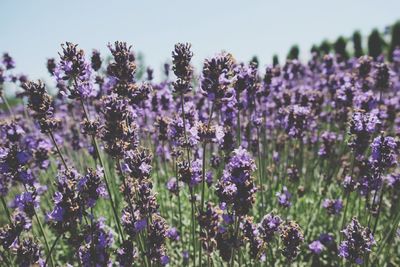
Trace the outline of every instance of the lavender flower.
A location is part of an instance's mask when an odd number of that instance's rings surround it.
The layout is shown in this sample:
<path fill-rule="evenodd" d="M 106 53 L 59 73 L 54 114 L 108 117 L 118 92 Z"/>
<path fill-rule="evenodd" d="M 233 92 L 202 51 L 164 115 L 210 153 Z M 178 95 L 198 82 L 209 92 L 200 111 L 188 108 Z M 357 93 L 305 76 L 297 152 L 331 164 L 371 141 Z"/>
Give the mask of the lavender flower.
<path fill-rule="evenodd" d="M 191 45 L 188 43 L 185 44 L 180 43 L 176 44 L 173 53 L 172 51 L 173 63 L 173 71 L 177 78 L 177 80 L 173 83 L 174 91 L 180 94 L 184 94 L 191 90 L 191 81 L 193 73 L 193 69 L 191 65 L 190 66 L 190 61 L 193 56 L 191 49 Z"/>
<path fill-rule="evenodd" d="M 243 224 L 243 234 L 250 246 L 250 255 L 252 259 L 259 260 L 263 256 L 262 253 L 263 243 L 258 229 L 256 224 L 253 223 L 253 219 L 249 217 L 246 217 Z"/>
<path fill-rule="evenodd" d="M 38 197 L 36 192 L 25 192 L 21 194 L 16 196 L 13 202 L 13 207 L 17 208 L 22 212 L 23 212 L 30 218 L 32 218 L 35 213 L 35 209 L 38 208 L 39 204 L 39 197 Z"/>
<path fill-rule="evenodd" d="M 15 63 L 13 59 L 8 53 L 4 53 L 3 56 L 2 62 L 3 64 L 6 68 L 8 70 L 15 68 Z"/>
<path fill-rule="evenodd" d="M 273 213 L 269 213 L 263 217 L 258 227 L 258 231 L 259 231 L 261 236 L 265 243 L 268 243 L 273 240 L 274 236 L 274 234 L 278 232 L 282 223 L 282 219 L 278 216 Z"/>
<path fill-rule="evenodd" d="M 63 233 L 67 231 L 75 231 L 77 226 L 81 219 L 83 215 L 84 209 L 84 203 L 82 198 L 79 192 L 78 187 L 79 174 L 74 170 L 67 170 L 59 174 L 57 183 L 57 187 L 58 191 L 54 195 L 53 199 L 55 204 L 53 210 L 46 215 L 46 220 L 50 225 L 53 229 L 59 233 Z"/>
<path fill-rule="evenodd" d="M 308 121 L 311 113 L 309 108 L 297 105 L 293 105 L 286 111 L 286 115 L 283 121 L 283 125 L 284 125 L 286 132 L 289 136 L 295 138 L 299 138 L 303 137 L 304 133 L 308 126 Z"/>
<path fill-rule="evenodd" d="M 83 241 L 79 248 L 78 253 L 80 261 L 83 267 L 96 266 L 111 266 L 110 256 L 108 251 L 111 246 L 113 242 L 113 238 L 112 234 L 106 231 L 104 221 L 104 217 L 99 219 L 85 229 L 83 231 Z"/>
<path fill-rule="evenodd" d="M 207 96 L 211 101 L 217 100 L 218 101 L 224 97 L 230 83 L 229 78 L 230 78 L 234 60 L 231 54 L 226 53 L 222 53 L 213 58 L 205 60 L 202 73 L 201 83 L 201 87 L 203 94 Z"/>
<path fill-rule="evenodd" d="M 69 97 L 72 99 L 84 99 L 89 97 L 94 96 L 93 86 L 90 80 L 91 78 L 91 72 L 90 63 L 86 61 L 83 49 L 78 49 L 78 45 L 69 42 L 65 42 L 67 43 L 61 45 L 63 50 L 62 53 L 59 53 L 60 57 L 60 62 L 54 72 L 58 82 L 69 80 L 73 82 L 73 86 L 69 88 L 71 94 Z"/>
<path fill-rule="evenodd" d="M 153 214 L 152 218 L 152 222 L 149 226 L 149 234 L 147 242 L 149 246 L 149 255 L 151 260 L 156 264 L 160 264 L 164 266 L 169 263 L 169 258 L 166 254 L 165 239 L 167 235 L 167 225 L 165 219 L 158 215 Z"/>
<path fill-rule="evenodd" d="M 394 138 L 389 136 L 385 137 L 383 135 L 376 137 L 373 141 L 371 145 L 372 150 L 371 159 L 376 168 L 380 170 L 392 167 L 397 164 L 398 146 L 397 142 Z"/>
<path fill-rule="evenodd" d="M 234 150 L 230 159 L 224 170 L 223 176 L 222 176 L 217 185 L 217 192 L 220 202 L 224 202 L 232 206 L 236 213 L 240 215 L 246 215 L 252 207 L 255 200 L 255 193 L 257 189 L 254 182 L 254 179 L 251 174 L 256 168 L 255 162 L 247 151 L 240 147 Z"/>
<path fill-rule="evenodd" d="M 303 234 L 301 229 L 299 225 L 293 221 L 289 221 L 289 222 L 285 224 L 281 227 L 280 234 L 283 245 L 282 252 L 283 256 L 290 262 L 292 262 L 297 256 L 300 250 L 300 247 L 304 240 Z"/>
<path fill-rule="evenodd" d="M 344 236 L 345 240 L 340 243 L 339 250 L 339 256 L 346 259 L 351 262 L 358 264 L 363 264 L 363 258 L 365 254 L 370 252 L 373 245 L 375 245 L 375 241 L 373 236 L 369 228 L 361 226 L 357 219 L 353 218 L 349 225 L 345 228 L 342 232 Z"/>
<path fill-rule="evenodd" d="M 357 156 L 363 155 L 365 151 L 368 146 L 369 140 L 371 136 L 376 130 L 380 122 L 378 118 L 375 114 L 371 113 L 366 113 L 357 111 L 353 114 L 352 119 L 350 123 L 350 134 L 352 135 L 351 139 L 349 143 L 350 147 L 354 150 Z"/>
<path fill-rule="evenodd" d="M 43 260 L 41 257 L 41 250 L 40 245 L 31 238 L 27 238 L 22 241 L 19 241 L 13 248 L 14 251 L 15 249 L 16 259 L 16 263 L 21 267 L 28 267 L 30 266 L 43 264 Z"/>
<path fill-rule="evenodd" d="M 316 241 L 311 242 L 308 247 L 311 252 L 318 255 L 322 253 L 322 252 L 325 248 L 323 244 L 318 240 L 314 240 Z"/>
<path fill-rule="evenodd" d="M 118 262 L 119 266 L 124 267 L 129 267 L 133 265 L 135 260 L 138 256 L 137 253 L 137 249 L 134 247 L 132 242 L 128 240 L 126 240 L 117 251 L 116 261 Z"/>
<path fill-rule="evenodd" d="M 28 82 L 21 85 L 26 92 L 28 96 L 29 101 L 28 102 L 28 107 L 33 111 L 33 115 L 38 121 L 41 128 L 42 132 L 48 132 L 53 130 L 57 128 L 59 124 L 59 120 L 53 117 L 53 107 L 51 106 L 52 102 L 51 96 L 47 92 L 44 84 L 39 80 L 37 83 L 33 82 Z"/>
<path fill-rule="evenodd" d="M 98 71 L 101 67 L 102 61 L 100 56 L 100 52 L 96 50 L 94 50 L 92 51 L 91 62 L 91 66 L 94 71 Z"/>
<path fill-rule="evenodd" d="M 341 200 L 339 199 L 325 199 L 323 202 L 322 206 L 327 210 L 328 214 L 332 215 L 336 215 L 340 213 L 343 207 L 343 204 Z"/>
<path fill-rule="evenodd" d="M 277 198 L 278 200 L 278 204 L 283 207 L 287 208 L 291 206 L 293 204 L 290 201 L 292 195 L 291 194 L 288 190 L 286 186 L 284 186 L 281 192 L 276 193 Z"/>
<path fill-rule="evenodd" d="M 100 168 L 96 171 L 89 169 L 87 170 L 87 174 L 80 179 L 77 184 L 77 188 L 79 192 L 83 202 L 89 207 L 93 207 L 99 198 L 108 196 L 105 186 L 102 180 L 103 172 Z"/>
<path fill-rule="evenodd" d="M 212 203 L 208 202 L 204 210 L 199 213 L 198 217 L 198 221 L 200 228 L 200 238 L 202 246 L 207 253 L 211 253 L 214 251 L 217 244 L 215 239 L 217 234 L 220 218 L 220 210 L 212 205 Z"/>

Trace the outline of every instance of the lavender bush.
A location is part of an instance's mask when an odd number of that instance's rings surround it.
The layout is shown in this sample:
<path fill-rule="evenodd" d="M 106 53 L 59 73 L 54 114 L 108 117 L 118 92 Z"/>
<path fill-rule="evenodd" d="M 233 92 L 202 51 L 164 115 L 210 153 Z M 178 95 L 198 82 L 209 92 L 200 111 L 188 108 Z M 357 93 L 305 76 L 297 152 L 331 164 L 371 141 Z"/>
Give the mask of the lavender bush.
<path fill-rule="evenodd" d="M 399 266 L 400 172 L 398 163 L 400 126 L 400 48 L 394 49 L 389 63 L 381 56 L 355 58 L 341 52 L 346 41 L 339 39 L 335 47 L 337 54 L 321 54 L 315 50 L 308 62 L 302 62 L 292 55 L 285 63 L 261 68 L 256 60 L 249 63 L 238 62 L 232 54 L 224 52 L 205 60 L 202 70 L 197 74 L 191 62 L 194 52 L 190 44 L 180 43 L 172 47 L 171 64 L 165 63 L 162 81 L 154 82 L 152 69 L 148 68 L 144 77 L 138 78 L 137 70 L 144 67 L 137 64 L 133 47 L 123 42 L 109 43 L 110 56 L 100 54 L 98 49 L 88 53 L 69 41 L 61 46 L 59 56 L 47 60 L 47 68 L 54 81 L 48 84 L 15 74 L 15 61 L 5 52 L 0 67 L 0 93 L 3 104 L 0 115 L 0 195 L 2 204 L 0 222 L 0 263 L 4 266 L 248 266 Z M 3 91 L 12 82 L 17 88 L 14 103 L 10 105 Z"/>

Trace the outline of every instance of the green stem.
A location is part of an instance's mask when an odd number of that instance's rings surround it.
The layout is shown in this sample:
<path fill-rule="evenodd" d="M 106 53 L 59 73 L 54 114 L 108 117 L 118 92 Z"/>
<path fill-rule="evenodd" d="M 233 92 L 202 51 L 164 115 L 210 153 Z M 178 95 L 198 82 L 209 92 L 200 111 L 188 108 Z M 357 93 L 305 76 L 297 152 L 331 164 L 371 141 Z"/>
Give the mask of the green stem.
<path fill-rule="evenodd" d="M 48 131 L 49 136 L 50 136 L 53 143 L 56 148 L 58 154 L 61 159 L 64 166 L 67 171 L 69 170 L 69 169 L 63 156 L 56 142 L 53 134 L 52 131 Z"/>
<path fill-rule="evenodd" d="M 3 94 L 3 92 L 0 92 L 1 93 L 1 97 L 9 113 L 13 119 L 15 118 L 14 114 L 9 104 L 7 99 Z M 1 89 L 0 91 L 2 91 Z"/>
<path fill-rule="evenodd" d="M 50 255 L 50 261 L 52 266 L 54 267 L 54 260 L 51 254 L 50 253 L 50 249 L 47 237 L 44 231 L 43 226 L 39 218 L 35 209 L 34 210 L 34 215 L 37 222 L 39 226 L 40 231 L 44 239 L 46 248 L 47 254 Z M 25 185 L 24 184 L 25 191 L 28 192 L 28 191 Z"/>
<path fill-rule="evenodd" d="M 53 243 L 48 255 L 47 255 L 44 265 L 44 267 L 48 266 L 47 265 L 48 260 L 50 259 L 53 251 L 57 243 L 62 235 L 63 234 L 59 234 Z"/>
<path fill-rule="evenodd" d="M 106 171 L 104 167 L 103 161 L 99 151 L 99 148 L 96 139 L 93 137 L 92 136 L 96 151 L 99 159 L 100 166 L 102 167 L 107 191 L 109 196 L 110 202 L 113 212 L 115 220 L 117 224 L 117 226 L 119 233 L 120 237 L 124 242 L 124 237 L 120 222 L 119 217 L 116 210 L 112 195 L 109 183 L 107 176 Z"/>
<path fill-rule="evenodd" d="M 5 200 L 3 196 L 0 197 L 0 198 L 4 209 L 6 213 L 8 219 L 10 223 L 12 223 L 11 216 L 9 211 Z"/>
<path fill-rule="evenodd" d="M 107 173 L 101 156 L 100 151 L 95 135 L 92 135 L 92 141 L 95 146 L 96 153 L 98 157 L 100 165 L 103 171 L 106 187 L 109 197 L 114 216 L 114 218 L 116 222 L 120 237 L 121 240 L 124 241 L 124 237 L 121 225 L 119 218 L 113 198 L 108 178 L 107 177 Z M 82 108 L 84 112 L 85 117 L 89 122 L 89 115 L 86 109 L 82 98 L 81 97 L 80 101 Z"/>

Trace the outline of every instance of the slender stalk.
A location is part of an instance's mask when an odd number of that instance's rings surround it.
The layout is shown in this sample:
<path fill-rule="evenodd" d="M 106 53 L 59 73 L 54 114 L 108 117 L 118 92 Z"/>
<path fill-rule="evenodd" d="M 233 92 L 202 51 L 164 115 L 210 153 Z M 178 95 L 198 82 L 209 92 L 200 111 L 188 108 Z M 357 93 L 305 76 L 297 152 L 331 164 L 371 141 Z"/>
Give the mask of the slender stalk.
<path fill-rule="evenodd" d="M 378 207 L 378 211 L 377 215 L 373 229 L 372 235 L 373 234 L 375 234 L 378 223 L 379 217 L 381 212 L 383 199 L 383 190 L 381 190 L 381 193 Z"/>
<path fill-rule="evenodd" d="M 53 251 L 55 247 L 62 235 L 63 234 L 59 234 L 53 243 L 50 249 L 49 253 L 46 258 L 44 265 L 44 267 L 46 267 L 49 259 L 50 259 Z"/>
<path fill-rule="evenodd" d="M 380 247 L 379 248 L 373 261 L 372 262 L 372 266 L 376 266 L 375 263 L 376 263 L 384 248 L 388 243 L 389 239 L 393 236 L 394 232 L 398 226 L 398 225 L 400 221 L 400 211 L 397 215 L 397 216 L 394 221 L 394 223 L 389 231 L 381 243 Z"/>
<path fill-rule="evenodd" d="M 6 213 L 8 219 L 10 223 L 12 223 L 11 216 L 9 211 L 5 200 L 3 196 L 0 197 L 0 198 L 4 209 Z"/>
<path fill-rule="evenodd" d="M 1 94 L 1 97 L 9 113 L 14 120 L 15 116 L 9 104 L 7 99 L 1 91 L 2 91 L 2 89 L 0 90 Z"/>
<path fill-rule="evenodd" d="M 33 209 L 35 218 L 37 222 L 41 233 L 45 242 L 45 244 L 46 250 L 48 255 L 50 255 L 50 261 L 52 266 L 54 266 L 54 260 L 52 256 L 49 252 L 50 252 L 50 248 L 47 237 L 45 233 L 41 222 L 39 218 L 35 209 Z M 25 191 L 28 192 L 28 191 L 25 185 L 24 184 Z"/>
<path fill-rule="evenodd" d="M 232 249 L 230 264 L 231 267 L 235 266 L 234 265 L 235 255 L 235 247 L 238 242 L 237 242 L 239 231 L 240 217 L 236 215 L 235 216 L 235 221 L 234 226 L 235 224 L 234 239 L 233 238 L 234 242 Z"/>
<path fill-rule="evenodd" d="M 256 131 L 257 129 L 257 147 L 258 161 L 259 181 L 260 185 L 261 201 L 261 207 L 263 212 L 264 210 L 264 196 L 263 175 L 263 171 L 261 155 L 260 144 L 259 140 L 260 140 L 259 136 L 260 136 L 259 130 L 257 126 Z"/>
<path fill-rule="evenodd" d="M 348 206 L 350 198 L 350 192 L 348 191 L 346 191 L 346 200 L 345 209 L 343 215 L 341 227 L 340 231 L 341 230 L 345 227 L 344 226 L 346 218 L 347 210 L 348 210 Z M 355 156 L 353 156 L 351 167 L 351 180 L 354 173 Z"/>
<path fill-rule="evenodd" d="M 53 134 L 52 131 L 48 131 L 49 136 L 50 136 L 53 143 L 56 148 L 58 154 L 66 170 L 68 171 L 69 169 L 63 156 L 59 148 L 59 147 L 56 142 Z"/>
<path fill-rule="evenodd" d="M 202 166 L 202 183 L 201 200 L 201 204 L 200 209 L 201 213 L 204 209 L 205 195 L 205 175 L 206 167 L 205 169 L 206 161 L 206 149 L 207 145 L 206 141 L 208 140 L 205 140 L 203 144 Z M 212 105 L 208 120 L 207 127 L 207 132 L 209 131 L 210 125 L 212 118 L 214 110 L 215 102 L 213 102 Z M 202 246 L 200 243 L 199 250 L 199 266 L 202 266 L 202 259 L 201 261 L 202 255 Z"/>
<path fill-rule="evenodd" d="M 203 145 L 202 165 L 202 186 L 201 201 L 201 205 L 200 209 L 202 212 L 204 208 L 205 196 L 204 198 L 205 192 L 205 174 L 206 168 L 205 170 L 206 160 L 206 144 L 207 146 L 206 140 Z M 207 132 L 209 131 L 210 125 L 212 119 L 214 108 L 214 102 L 213 102 L 207 125 Z M 201 249 L 200 251 L 200 256 L 201 254 Z"/>
<path fill-rule="evenodd" d="M 191 222 L 192 228 L 191 226 L 192 237 L 193 257 L 193 266 L 195 267 L 196 265 L 196 248 L 195 229 L 196 229 L 195 222 L 195 209 L 196 209 L 194 201 L 194 194 L 192 188 L 191 189 L 189 185 L 191 209 L 191 218 L 192 218 Z M 186 128 L 186 121 L 184 107 L 184 98 L 183 94 L 184 93 L 180 94 L 181 100 L 181 106 L 182 114 L 184 129 L 185 146 L 187 146 L 188 141 L 187 137 Z M 190 160 L 190 154 L 188 146 L 187 148 L 187 160 L 190 168 L 191 163 Z"/>
<path fill-rule="evenodd" d="M 113 199 L 109 183 L 106 172 L 104 166 L 102 158 L 100 154 L 99 149 L 97 142 L 95 138 L 93 138 L 93 143 L 94 141 L 96 151 L 98 155 L 99 161 L 100 164 L 103 170 L 104 178 L 106 186 L 107 191 L 109 196 L 110 202 L 113 212 L 115 220 L 117 224 L 118 231 L 119 231 L 120 238 L 124 241 L 124 237 L 118 214 L 117 213 Z"/>
<path fill-rule="evenodd" d="M 105 169 L 99 148 L 95 135 L 92 135 L 92 143 L 93 143 L 95 147 L 96 153 L 98 157 L 100 165 L 103 171 L 106 188 L 109 196 L 110 202 L 113 212 L 115 221 L 116 221 L 117 226 L 119 233 L 120 237 L 124 242 L 124 237 L 122 229 L 119 218 L 113 198 L 108 178 L 107 177 L 107 173 Z M 81 97 L 80 102 L 80 103 L 84 112 L 85 117 L 89 122 L 89 115 L 87 111 L 82 98 Z"/>

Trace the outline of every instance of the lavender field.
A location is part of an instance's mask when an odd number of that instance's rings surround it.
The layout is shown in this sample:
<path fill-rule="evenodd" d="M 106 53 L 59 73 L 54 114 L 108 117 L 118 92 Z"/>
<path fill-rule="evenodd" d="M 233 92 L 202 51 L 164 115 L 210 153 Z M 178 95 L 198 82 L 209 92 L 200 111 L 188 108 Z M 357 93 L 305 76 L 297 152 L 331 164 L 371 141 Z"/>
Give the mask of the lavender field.
<path fill-rule="evenodd" d="M 400 171 L 398 161 L 400 138 L 400 47 L 375 53 L 349 52 L 337 42 L 334 50 L 313 49 L 307 61 L 299 61 L 294 47 L 286 61 L 261 67 L 256 58 L 249 63 L 237 61 L 231 53 L 222 52 L 204 60 L 201 70 L 195 71 L 192 60 L 195 49 L 188 43 L 178 43 L 171 49 L 170 64 L 166 63 L 160 81 L 153 79 L 153 70 L 149 67 L 140 78 L 137 73 L 141 68 L 133 45 L 118 41 L 108 44 L 109 54 L 82 50 L 79 45 L 68 42 L 62 44 L 57 55 L 47 60 L 47 68 L 52 78 L 51 83 L 28 78 L 13 71 L 18 64 L 7 52 L 3 54 L 0 66 L 0 83 L 2 100 L 0 118 L 0 227 L 0 266 L 318 266 L 400 266 Z M 5 88 L 11 86 L 17 89 L 6 97 Z"/>

